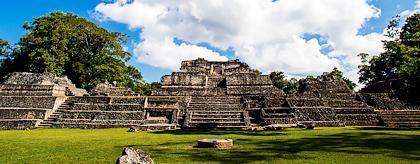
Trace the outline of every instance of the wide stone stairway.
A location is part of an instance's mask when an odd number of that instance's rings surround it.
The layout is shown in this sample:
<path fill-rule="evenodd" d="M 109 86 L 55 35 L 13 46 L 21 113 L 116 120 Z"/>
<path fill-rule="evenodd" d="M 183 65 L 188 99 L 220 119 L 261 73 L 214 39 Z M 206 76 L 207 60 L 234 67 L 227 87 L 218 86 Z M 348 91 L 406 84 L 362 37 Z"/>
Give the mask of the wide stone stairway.
<path fill-rule="evenodd" d="M 381 123 L 388 127 L 406 127 L 411 128 L 420 127 L 420 110 L 380 110 L 378 111 L 377 111 L 381 118 Z"/>
<path fill-rule="evenodd" d="M 219 97 L 211 96 L 206 97 L 192 97 L 190 104 L 189 102 L 188 110 L 185 127 L 188 128 L 245 128 L 247 127 L 245 119 L 245 112 L 242 108 L 240 101 L 240 97 L 230 96 L 217 96 Z"/>
<path fill-rule="evenodd" d="M 349 93 L 341 93 L 339 94 L 333 94 L 329 95 L 324 98 L 327 105 L 334 109 L 337 117 L 339 120 L 345 122 L 345 126 L 375 126 L 379 125 L 379 117 L 376 113 L 373 108 L 368 106 L 367 104 L 362 101 L 357 100 L 357 95 Z"/>
<path fill-rule="evenodd" d="M 287 124 L 293 126 L 294 126 L 298 123 L 296 118 L 293 112 L 285 98 L 265 98 L 267 99 L 262 102 L 265 102 L 261 108 L 260 106 L 261 112 L 260 116 L 262 120 L 262 125 L 279 124 Z"/>
<path fill-rule="evenodd" d="M 345 124 L 344 122 L 339 120 L 336 115 L 335 111 L 322 100 L 323 99 L 317 98 L 287 98 L 288 103 L 289 103 L 292 110 L 297 119 L 298 123 L 305 124 L 311 124 L 313 123 L 317 125 L 315 126 L 325 126 L 329 127 L 340 126 L 344 126 Z"/>
<path fill-rule="evenodd" d="M 54 127 L 81 128 L 79 127 L 94 128 L 126 127 L 140 125 L 145 123 L 144 120 L 144 98 L 140 97 L 126 98 L 120 98 L 102 97 L 69 97 L 57 112 L 57 117 L 53 114 L 52 118 L 47 120 L 46 124 L 53 124 L 50 126 Z"/>

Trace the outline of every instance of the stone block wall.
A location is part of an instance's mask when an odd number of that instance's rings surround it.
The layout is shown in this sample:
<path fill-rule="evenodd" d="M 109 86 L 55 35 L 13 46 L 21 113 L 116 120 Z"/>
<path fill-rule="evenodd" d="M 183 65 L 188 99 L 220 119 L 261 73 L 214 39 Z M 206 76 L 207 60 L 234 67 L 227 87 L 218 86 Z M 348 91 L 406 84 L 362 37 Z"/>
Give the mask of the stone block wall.
<path fill-rule="evenodd" d="M 344 81 L 340 80 L 325 80 L 315 79 L 313 80 L 309 79 L 305 79 L 299 87 L 298 92 L 298 94 L 309 95 L 313 94 L 316 95 L 327 95 L 333 93 L 352 93 L 352 91 L 348 87 Z"/>
<path fill-rule="evenodd" d="M 20 129 L 33 128 L 40 122 L 51 114 L 54 109 L 58 107 L 59 103 L 59 98 L 51 96 L 0 96 L 0 129 Z"/>
<path fill-rule="evenodd" d="M 420 110 L 420 107 L 411 104 L 400 100 L 397 98 L 392 97 L 392 94 L 386 93 L 362 93 L 360 95 L 363 101 L 365 102 L 369 105 L 374 107 L 378 110 Z"/>
<path fill-rule="evenodd" d="M 178 111 L 186 107 L 186 97 L 151 97 L 129 96 L 97 96 L 95 97 L 74 97 L 69 100 L 71 102 L 69 107 L 60 111 L 62 112 L 52 126 L 55 127 L 68 127 L 72 128 L 77 127 L 100 128 L 137 126 L 147 124 L 152 124 L 156 123 L 163 124 L 176 124 L 177 115 Z"/>
<path fill-rule="evenodd" d="M 162 85 L 165 86 L 205 86 L 206 84 L 206 75 L 202 74 L 193 73 L 179 72 L 175 72 L 171 75 L 167 75 L 162 77 Z"/>
<path fill-rule="evenodd" d="M 0 86 L 0 96 L 52 96 L 53 94 L 54 86 L 52 85 L 24 85 L 6 84 L 8 85 L 3 84 L 1 85 Z"/>
<path fill-rule="evenodd" d="M 134 94 L 134 93 L 130 88 L 122 87 L 116 87 L 109 84 L 101 83 L 99 84 L 88 93 L 91 95 L 99 95 L 116 96 L 130 96 Z"/>
<path fill-rule="evenodd" d="M 35 127 L 36 124 L 40 122 L 40 120 L 32 119 L 4 119 L 0 119 L 0 129 L 3 130 L 20 129 L 27 129 Z"/>
<path fill-rule="evenodd" d="M 57 97 L 47 96 L 30 96 L 26 97 L 14 96 L 0 96 L 0 107 L 11 107 L 30 108 L 36 108 L 53 109 L 55 104 L 56 98 Z"/>
<path fill-rule="evenodd" d="M 304 108 L 294 108 L 294 113 L 298 120 L 301 121 L 337 121 L 337 119 L 335 115 L 335 111 L 333 109 L 326 107 L 318 107 L 316 108 L 312 107 L 308 108 L 302 107 Z"/>
<path fill-rule="evenodd" d="M 287 100 L 291 107 L 312 107 L 321 106 L 325 106 L 325 104 L 323 100 L 318 98 L 288 98 Z"/>
<path fill-rule="evenodd" d="M 283 95 L 284 93 L 280 90 L 271 86 L 227 86 L 227 94 L 230 95 L 263 95 L 278 94 Z"/>
<path fill-rule="evenodd" d="M 270 77 L 267 75 L 249 74 L 236 74 L 232 75 L 226 76 L 226 85 L 229 86 L 272 86 L 272 83 Z"/>
<path fill-rule="evenodd" d="M 0 119 L 44 119 L 48 110 L 49 109 L 29 109 L 23 108 L 23 109 L 5 108 L 0 108 Z"/>
<path fill-rule="evenodd" d="M 72 98 L 73 103 L 74 102 L 81 103 L 98 103 L 109 104 L 111 101 L 111 97 L 99 96 L 84 96 L 82 97 L 76 97 Z"/>
<path fill-rule="evenodd" d="M 53 82 L 55 78 L 55 75 L 50 73 L 39 73 L 19 72 L 14 72 L 8 77 L 4 83 L 5 84 L 25 85 L 53 85 Z"/>

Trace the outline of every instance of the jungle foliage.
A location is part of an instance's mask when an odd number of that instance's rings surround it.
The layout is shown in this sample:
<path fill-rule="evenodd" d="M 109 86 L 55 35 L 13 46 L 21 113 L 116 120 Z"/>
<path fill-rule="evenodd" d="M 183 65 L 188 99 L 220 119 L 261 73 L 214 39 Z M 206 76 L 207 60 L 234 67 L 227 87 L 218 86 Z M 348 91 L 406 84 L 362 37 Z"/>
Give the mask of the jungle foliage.
<path fill-rule="evenodd" d="M 70 13 L 58 12 L 52 12 L 24 24 L 22 27 L 28 31 L 14 47 L 2 39 L 0 41 L 0 77 L 5 78 L 10 72 L 51 72 L 58 76 L 67 75 L 69 79 L 79 87 L 86 89 L 90 89 L 102 82 L 111 82 L 116 81 L 118 87 L 130 87 L 138 91 L 150 85 L 142 81 L 142 76 L 139 70 L 133 66 L 125 64 L 131 58 L 131 54 L 125 51 L 122 45 L 126 43 L 127 39 L 127 35 L 117 32 L 112 32 L 100 27 L 86 19 Z"/>
<path fill-rule="evenodd" d="M 387 28 L 387 36 L 391 39 L 389 40 L 383 41 L 385 51 L 378 55 L 368 59 L 369 54 L 363 53 L 359 54 L 363 64 L 359 66 L 360 71 L 359 72 L 360 75 L 359 82 L 366 84 L 373 84 L 381 81 L 394 80 L 400 80 L 403 82 L 403 86 L 396 89 L 396 93 L 402 98 L 417 99 L 420 97 L 420 73 L 420 13 L 415 13 L 407 18 L 404 25 L 400 28 L 399 27 L 400 17 L 398 16 L 391 20 Z"/>

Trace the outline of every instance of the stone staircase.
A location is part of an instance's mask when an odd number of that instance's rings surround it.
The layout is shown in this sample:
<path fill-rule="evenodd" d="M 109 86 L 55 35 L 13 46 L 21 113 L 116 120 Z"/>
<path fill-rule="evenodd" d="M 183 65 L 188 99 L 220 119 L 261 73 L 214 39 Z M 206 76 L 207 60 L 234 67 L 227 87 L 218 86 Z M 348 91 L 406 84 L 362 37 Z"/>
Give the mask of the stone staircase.
<path fill-rule="evenodd" d="M 355 100 L 330 99 L 325 102 L 332 108 L 333 108 L 336 114 L 337 118 L 341 121 L 345 122 L 346 126 L 377 126 L 379 123 L 378 115 L 375 113 L 373 109 L 367 106 L 364 102 Z"/>
<path fill-rule="evenodd" d="M 267 108 L 261 109 L 261 117 L 263 121 L 262 122 L 263 125 L 278 124 L 297 124 L 297 121 L 295 116 L 290 107 L 270 107 L 272 108 Z"/>
<path fill-rule="evenodd" d="M 335 111 L 335 110 L 326 104 L 324 100 L 319 98 L 287 98 L 288 103 L 294 114 L 298 123 L 303 124 L 310 124 L 314 123 L 317 126 L 333 127 L 340 126 L 345 126 L 345 123 L 337 118 Z"/>
<path fill-rule="evenodd" d="M 381 110 L 377 111 L 380 117 L 381 121 L 385 126 L 395 128 L 399 127 L 418 128 L 420 127 L 420 110 Z"/>
<path fill-rule="evenodd" d="M 70 98 L 69 98 L 59 106 L 57 110 L 55 110 L 51 115 L 50 113 L 49 117 L 41 122 L 40 123 L 37 127 L 42 128 L 51 128 L 53 123 L 58 119 L 63 110 L 68 110 L 66 109 L 70 108 L 70 104 L 72 103 L 72 99 Z"/>
<path fill-rule="evenodd" d="M 247 128 L 246 117 L 246 112 L 242 109 L 239 97 L 227 96 L 223 96 L 213 97 L 207 96 L 209 97 L 193 97 L 190 102 L 188 108 L 188 118 L 184 126 L 187 128 Z"/>
<path fill-rule="evenodd" d="M 144 98 L 138 97 L 114 97 L 99 96 L 95 97 L 73 97 L 67 100 L 58 111 L 61 112 L 58 117 L 47 121 L 53 121 L 48 123 L 52 123 L 51 127 L 58 128 L 104 128 L 125 127 L 136 126 L 144 124 L 144 110 L 143 106 Z"/>

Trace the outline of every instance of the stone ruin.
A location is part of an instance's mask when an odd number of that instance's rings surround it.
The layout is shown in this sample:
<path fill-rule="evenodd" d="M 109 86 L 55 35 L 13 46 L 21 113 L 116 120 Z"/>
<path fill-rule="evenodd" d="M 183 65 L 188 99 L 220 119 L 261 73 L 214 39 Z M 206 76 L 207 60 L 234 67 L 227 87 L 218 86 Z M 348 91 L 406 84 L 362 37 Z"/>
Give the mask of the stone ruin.
<path fill-rule="evenodd" d="M 134 95 L 134 93 L 130 88 L 120 87 L 116 87 L 113 85 L 111 84 L 101 83 L 99 84 L 88 93 L 91 95 L 98 95 L 115 96 L 129 96 Z"/>
<path fill-rule="evenodd" d="M 416 105 L 404 103 L 386 93 L 353 93 L 343 81 L 331 79 L 320 79 L 304 80 L 296 95 L 288 95 L 273 86 L 269 77 L 252 69 L 246 64 L 236 60 L 221 62 L 208 60 L 200 59 L 182 62 L 180 71 L 162 77 L 162 88 L 153 92 L 151 96 L 141 96 L 133 95 L 130 89 L 114 87 L 102 83 L 88 94 L 77 88 L 66 78 L 60 78 L 48 73 L 39 74 L 23 73 L 14 73 L 5 83 L 0 85 L 0 129 L 22 129 L 39 127 L 68 128 L 99 128 L 122 127 L 135 127 L 142 130 L 157 129 L 190 128 L 244 128 L 269 125 L 283 127 L 292 127 L 300 125 L 331 126 L 377 126 L 400 127 L 420 127 L 420 108 Z"/>
<path fill-rule="evenodd" d="M 183 61 L 181 64 L 180 72 L 174 72 L 170 75 L 164 75 L 162 78 L 162 88 L 153 92 L 152 95 L 163 95 L 206 96 L 229 95 L 257 95 L 276 94 L 283 95 L 283 92 L 273 87 L 270 77 L 267 75 L 261 75 L 261 73 L 256 70 L 251 69 L 248 65 L 237 60 L 223 62 L 217 61 L 208 61 L 202 58 L 198 58 L 197 60 Z"/>

